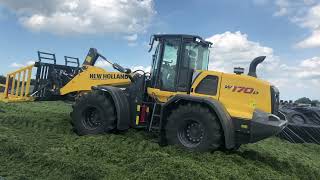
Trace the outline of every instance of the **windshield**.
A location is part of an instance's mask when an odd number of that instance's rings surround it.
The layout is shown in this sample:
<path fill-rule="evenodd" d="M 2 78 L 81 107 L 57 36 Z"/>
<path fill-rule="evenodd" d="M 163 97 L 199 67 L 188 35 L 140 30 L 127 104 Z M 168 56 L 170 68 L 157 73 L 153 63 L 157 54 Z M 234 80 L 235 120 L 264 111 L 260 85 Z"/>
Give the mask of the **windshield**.
<path fill-rule="evenodd" d="M 186 44 L 186 51 L 185 55 L 187 56 L 186 59 L 189 59 L 190 66 L 188 66 L 192 69 L 197 70 L 208 70 L 209 56 L 209 51 L 208 47 L 197 43 L 191 42 Z"/>

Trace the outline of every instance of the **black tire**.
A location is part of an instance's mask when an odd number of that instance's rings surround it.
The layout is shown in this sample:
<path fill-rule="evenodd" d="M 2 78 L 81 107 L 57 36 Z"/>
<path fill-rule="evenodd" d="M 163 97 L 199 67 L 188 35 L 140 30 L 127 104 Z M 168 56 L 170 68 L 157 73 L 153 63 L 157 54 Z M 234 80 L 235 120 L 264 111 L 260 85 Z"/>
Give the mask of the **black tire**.
<path fill-rule="evenodd" d="M 223 134 L 220 123 L 216 115 L 207 108 L 199 105 L 188 104 L 186 105 L 180 105 L 177 109 L 173 110 L 171 114 L 168 118 L 166 126 L 166 137 L 168 144 L 177 145 L 188 150 L 201 152 L 215 150 L 219 148 L 223 144 L 222 141 Z"/>
<path fill-rule="evenodd" d="M 308 119 L 305 115 L 297 111 L 292 111 L 294 112 L 291 112 L 286 115 L 288 119 L 289 123 L 296 124 L 306 124 Z"/>
<path fill-rule="evenodd" d="M 73 126 L 74 130 L 78 135 L 99 134 L 112 131 L 116 128 L 116 115 L 114 106 L 111 100 L 105 95 L 97 91 L 88 93 L 82 96 L 77 100 L 73 106 L 73 112 L 71 113 L 72 121 L 71 125 Z"/>

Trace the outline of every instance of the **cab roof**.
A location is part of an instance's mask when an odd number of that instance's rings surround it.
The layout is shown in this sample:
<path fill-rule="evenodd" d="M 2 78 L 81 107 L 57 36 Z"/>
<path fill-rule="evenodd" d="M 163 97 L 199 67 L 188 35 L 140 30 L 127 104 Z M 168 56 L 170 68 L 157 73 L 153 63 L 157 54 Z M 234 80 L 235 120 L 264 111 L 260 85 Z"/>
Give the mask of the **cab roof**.
<path fill-rule="evenodd" d="M 170 38 L 174 38 L 191 39 L 198 39 L 203 43 L 207 44 L 208 46 L 212 45 L 212 43 L 203 39 L 203 38 L 197 35 L 181 34 L 156 34 L 151 37 L 152 39 L 152 37 L 157 41 L 163 39 Z"/>

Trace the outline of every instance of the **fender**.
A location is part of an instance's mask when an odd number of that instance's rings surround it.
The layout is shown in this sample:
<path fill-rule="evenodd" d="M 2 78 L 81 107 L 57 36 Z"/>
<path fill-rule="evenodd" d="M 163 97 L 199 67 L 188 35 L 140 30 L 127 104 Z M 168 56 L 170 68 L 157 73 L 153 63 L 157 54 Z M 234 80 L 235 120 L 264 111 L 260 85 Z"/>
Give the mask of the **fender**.
<path fill-rule="evenodd" d="M 169 99 L 169 101 L 168 101 L 163 105 L 162 114 L 166 114 L 166 113 L 172 105 L 179 103 L 179 101 L 183 101 L 194 102 L 206 105 L 213 111 L 216 113 L 223 129 L 225 140 L 225 145 L 226 149 L 231 149 L 235 147 L 235 133 L 234 126 L 232 122 L 232 120 L 229 114 L 221 102 L 217 101 L 217 100 L 205 97 L 201 97 L 193 96 L 182 94 L 178 94 Z"/>
<path fill-rule="evenodd" d="M 120 130 L 125 130 L 129 129 L 130 125 L 130 109 L 128 99 L 125 94 L 120 88 L 108 86 L 100 86 L 96 87 L 92 87 L 92 90 L 101 91 L 108 94 L 112 99 L 114 103 L 115 109 L 116 107 L 117 121 L 117 129 Z"/>

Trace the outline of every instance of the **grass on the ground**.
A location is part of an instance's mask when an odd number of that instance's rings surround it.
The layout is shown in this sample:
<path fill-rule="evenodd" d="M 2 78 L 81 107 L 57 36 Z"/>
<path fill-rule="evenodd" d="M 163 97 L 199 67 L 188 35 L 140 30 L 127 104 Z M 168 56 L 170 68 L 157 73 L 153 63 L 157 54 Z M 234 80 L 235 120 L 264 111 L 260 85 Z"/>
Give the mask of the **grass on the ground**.
<path fill-rule="evenodd" d="M 78 136 L 71 131 L 70 119 L 69 114 L 71 110 L 70 105 L 60 102 L 34 102 L 30 103 L 10 104 L 0 103 L 0 108 L 6 112 L 0 114 L 0 176 L 9 179 L 28 179 L 32 180 L 39 179 L 73 179 L 77 180 L 86 179 L 216 179 L 320 179 L 320 146 L 312 144 L 291 144 L 277 138 L 270 138 L 255 144 L 245 145 L 235 152 L 224 152 L 218 151 L 210 153 L 194 153 L 184 151 L 172 146 L 160 147 L 152 136 L 142 131 L 131 130 L 121 135 L 112 134 L 93 136 Z"/>

